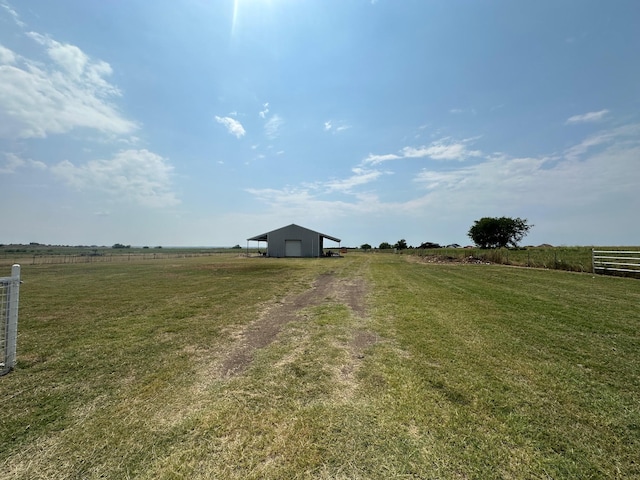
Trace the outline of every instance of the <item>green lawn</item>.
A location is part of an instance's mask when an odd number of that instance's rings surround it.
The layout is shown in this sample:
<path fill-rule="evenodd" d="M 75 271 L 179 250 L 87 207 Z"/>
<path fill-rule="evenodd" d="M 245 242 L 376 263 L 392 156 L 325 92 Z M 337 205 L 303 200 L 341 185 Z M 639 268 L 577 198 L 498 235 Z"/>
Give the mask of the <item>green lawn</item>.
<path fill-rule="evenodd" d="M 298 260 L 247 258 L 231 255 L 138 262 L 23 266 L 17 370 L 0 379 L 0 478 L 137 478 L 160 479 L 195 478 L 640 478 L 640 311 L 640 280 L 487 265 L 434 265 L 408 261 L 404 255 L 349 254 L 344 258 Z M 345 285 L 355 282 L 366 285 L 366 315 L 351 310 L 338 293 L 327 294 L 316 304 L 302 308 L 272 344 L 256 351 L 250 367 L 238 376 L 221 375 L 218 367 L 254 320 L 274 315 L 282 302 L 308 290 L 318 276 L 329 273 Z M 370 339 L 359 347 L 357 339 Z"/>

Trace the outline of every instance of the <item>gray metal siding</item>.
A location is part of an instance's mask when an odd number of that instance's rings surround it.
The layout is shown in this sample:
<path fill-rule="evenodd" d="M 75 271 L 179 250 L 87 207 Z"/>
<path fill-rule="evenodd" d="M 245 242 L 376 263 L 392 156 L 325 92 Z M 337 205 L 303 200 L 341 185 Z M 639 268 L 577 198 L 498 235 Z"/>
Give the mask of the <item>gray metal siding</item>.
<path fill-rule="evenodd" d="M 271 257 L 286 257 L 285 246 L 285 240 L 297 240 L 301 241 L 301 257 L 316 257 L 320 256 L 321 239 L 319 233 L 294 225 L 290 225 L 268 233 L 268 238 L 267 255 Z"/>

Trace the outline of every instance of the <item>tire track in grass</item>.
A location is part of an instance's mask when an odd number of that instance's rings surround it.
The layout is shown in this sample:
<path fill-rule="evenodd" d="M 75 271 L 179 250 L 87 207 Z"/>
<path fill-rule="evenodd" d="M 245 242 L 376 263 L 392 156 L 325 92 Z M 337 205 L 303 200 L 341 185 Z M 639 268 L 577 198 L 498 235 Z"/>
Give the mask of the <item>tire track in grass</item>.
<path fill-rule="evenodd" d="M 237 339 L 228 354 L 222 359 L 218 371 L 222 377 L 233 377 L 243 374 L 250 366 L 256 351 L 267 347 L 277 339 L 279 334 L 286 325 L 295 321 L 305 321 L 305 315 L 300 315 L 303 310 L 331 303 L 338 303 L 346 305 L 354 316 L 361 319 L 365 318 L 367 286 L 361 269 L 357 272 L 350 272 L 347 277 L 339 276 L 334 272 L 320 274 L 310 289 L 295 296 L 286 297 L 277 303 L 266 308 L 260 317 L 247 326 L 237 335 Z M 362 359 L 363 351 L 377 341 L 377 336 L 368 330 L 361 328 L 352 333 L 352 340 L 348 346 L 354 363 L 343 367 L 343 374 L 348 377 L 352 375 L 357 361 Z"/>

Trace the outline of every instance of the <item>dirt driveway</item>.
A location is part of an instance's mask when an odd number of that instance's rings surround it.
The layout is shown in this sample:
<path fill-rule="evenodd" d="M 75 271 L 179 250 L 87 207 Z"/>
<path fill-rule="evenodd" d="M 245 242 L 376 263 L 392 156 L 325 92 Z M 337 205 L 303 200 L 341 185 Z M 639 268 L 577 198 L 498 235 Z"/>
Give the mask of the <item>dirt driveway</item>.
<path fill-rule="evenodd" d="M 334 273 L 320 274 L 311 289 L 300 294 L 287 297 L 275 304 L 268 306 L 262 313 L 259 318 L 248 325 L 240 332 L 235 335 L 237 339 L 232 346 L 230 352 L 223 358 L 219 372 L 222 376 L 230 377 L 242 374 L 250 365 L 256 350 L 266 347 L 274 341 L 284 326 L 292 321 L 301 321 L 300 311 L 306 308 L 331 303 L 340 303 L 346 305 L 355 316 L 362 318 L 366 316 L 366 299 L 367 287 L 365 279 L 357 275 L 347 278 L 340 277 Z M 354 332 L 351 344 L 352 355 L 357 358 L 362 356 L 362 351 L 376 342 L 376 335 L 368 331 L 359 330 Z"/>

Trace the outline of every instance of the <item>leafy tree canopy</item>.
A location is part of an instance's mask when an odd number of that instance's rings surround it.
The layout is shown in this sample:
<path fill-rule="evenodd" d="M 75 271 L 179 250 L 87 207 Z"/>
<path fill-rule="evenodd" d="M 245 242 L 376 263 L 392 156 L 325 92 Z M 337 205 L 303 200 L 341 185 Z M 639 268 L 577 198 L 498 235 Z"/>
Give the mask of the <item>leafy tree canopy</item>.
<path fill-rule="evenodd" d="M 392 247 L 395 248 L 399 250 L 407 249 L 408 247 L 405 239 L 401 239 Z"/>
<path fill-rule="evenodd" d="M 475 244 L 481 248 L 486 248 L 517 247 L 517 245 L 533 226 L 528 224 L 526 219 L 506 217 L 484 217 L 474 222 L 467 235 L 473 240 Z"/>
<path fill-rule="evenodd" d="M 379 245 L 379 249 L 389 249 L 393 248 L 393 246 L 387 242 L 383 242 Z"/>
<path fill-rule="evenodd" d="M 360 246 L 361 249 L 366 251 L 371 249 L 372 248 L 370 244 L 366 243 Z"/>

